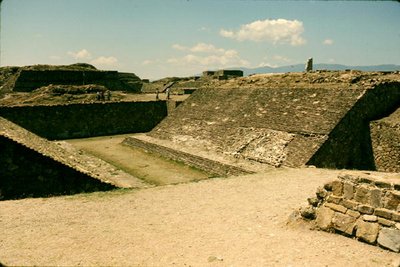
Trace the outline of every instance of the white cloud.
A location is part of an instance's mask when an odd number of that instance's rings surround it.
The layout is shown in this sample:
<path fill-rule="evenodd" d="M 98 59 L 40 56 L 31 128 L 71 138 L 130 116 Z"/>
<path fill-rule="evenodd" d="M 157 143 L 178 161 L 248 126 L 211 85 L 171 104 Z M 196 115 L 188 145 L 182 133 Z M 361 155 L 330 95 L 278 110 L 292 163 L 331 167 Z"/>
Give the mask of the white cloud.
<path fill-rule="evenodd" d="M 151 60 L 144 60 L 142 63 L 142 65 L 149 65 L 153 63 L 153 61 Z"/>
<path fill-rule="evenodd" d="M 176 49 L 174 50 L 179 50 L 183 51 L 189 49 L 186 47 L 178 44 L 174 44 L 173 46 L 172 44 L 172 48 Z"/>
<path fill-rule="evenodd" d="M 331 39 L 325 39 L 323 42 L 324 45 L 331 45 L 335 42 Z"/>
<path fill-rule="evenodd" d="M 78 60 L 83 59 L 87 59 L 91 58 L 91 55 L 89 51 L 85 49 L 82 49 L 82 50 L 75 52 L 71 52 L 71 51 L 67 53 L 67 54 L 71 56 L 75 59 Z"/>
<path fill-rule="evenodd" d="M 291 20 L 281 19 L 271 20 L 267 19 L 265 20 L 259 20 L 252 22 L 248 24 L 242 25 L 238 31 L 233 31 L 222 29 L 220 31 L 220 35 L 224 37 L 235 39 L 239 41 L 247 40 L 260 42 L 263 41 L 271 42 L 274 44 L 283 44 L 288 43 L 293 46 L 303 45 L 307 41 L 301 36 L 304 31 L 303 22 L 296 20 Z"/>
<path fill-rule="evenodd" d="M 116 58 L 112 56 L 107 57 L 103 56 L 101 56 L 91 61 L 90 63 L 94 65 L 103 66 L 116 66 L 118 62 L 117 58 Z"/>
<path fill-rule="evenodd" d="M 190 53 L 182 57 L 178 58 L 171 58 L 167 60 L 168 63 L 182 66 L 186 65 L 206 67 L 211 68 L 215 68 L 233 66 L 249 66 L 249 62 L 245 60 L 241 59 L 237 51 L 232 49 L 227 50 L 222 48 L 218 48 L 211 44 L 202 43 L 198 43 L 192 47 L 185 47 L 177 44 L 172 48 L 189 51 Z"/>

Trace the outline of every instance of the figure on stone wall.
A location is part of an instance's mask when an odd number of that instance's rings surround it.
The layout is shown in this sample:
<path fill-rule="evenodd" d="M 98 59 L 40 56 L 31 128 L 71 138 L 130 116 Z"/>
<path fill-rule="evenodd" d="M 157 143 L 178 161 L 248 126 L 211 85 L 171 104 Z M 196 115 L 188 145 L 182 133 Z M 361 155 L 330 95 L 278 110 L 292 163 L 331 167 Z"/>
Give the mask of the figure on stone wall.
<path fill-rule="evenodd" d="M 100 99 L 101 101 L 105 101 L 105 95 L 104 91 L 100 91 Z"/>
<path fill-rule="evenodd" d="M 308 72 L 313 70 L 313 58 L 309 58 L 307 61 L 305 68 L 305 71 Z"/>
<path fill-rule="evenodd" d="M 156 93 L 156 99 L 158 102 L 159 98 L 159 91 L 157 88 Z"/>
<path fill-rule="evenodd" d="M 96 94 L 96 100 L 99 101 L 101 100 L 100 92 L 98 91 Z"/>
<path fill-rule="evenodd" d="M 166 84 L 164 84 L 164 87 L 162 91 L 164 93 L 165 91 L 166 95 L 166 98 L 169 99 L 170 99 L 170 93 L 172 86 L 176 83 L 173 81 L 171 82 L 170 82 Z"/>
<path fill-rule="evenodd" d="M 107 90 L 106 93 L 106 100 L 109 101 L 111 100 L 111 94 L 110 90 Z"/>

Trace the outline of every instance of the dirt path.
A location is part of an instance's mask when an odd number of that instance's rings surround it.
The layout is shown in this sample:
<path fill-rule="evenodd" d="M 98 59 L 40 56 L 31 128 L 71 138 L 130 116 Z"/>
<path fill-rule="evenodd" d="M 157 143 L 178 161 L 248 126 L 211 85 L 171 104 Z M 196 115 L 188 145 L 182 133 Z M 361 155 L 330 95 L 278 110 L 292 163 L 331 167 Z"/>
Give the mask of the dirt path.
<path fill-rule="evenodd" d="M 125 137 L 130 135 L 117 135 L 115 136 L 98 137 L 92 138 L 68 140 L 68 142 L 79 148 L 96 156 L 130 174 L 149 183 L 159 185 L 182 183 L 193 181 L 196 181 L 209 178 L 209 175 L 199 170 L 196 170 L 185 165 L 159 157 L 159 156 L 147 153 L 139 149 L 135 149 L 121 144 Z"/>
<path fill-rule="evenodd" d="M 129 190 L 42 199 L 30 199 L 0 202 L 0 262 L 7 265 L 70 266 L 391 266 L 399 260 L 399 255 L 343 236 L 310 230 L 305 227 L 286 225 L 287 219 L 294 210 L 306 203 L 306 198 L 314 194 L 317 187 L 336 176 L 338 172 L 315 169 L 280 169 L 269 172 L 226 179 L 213 179 L 192 183 L 156 187 L 138 190 Z"/>

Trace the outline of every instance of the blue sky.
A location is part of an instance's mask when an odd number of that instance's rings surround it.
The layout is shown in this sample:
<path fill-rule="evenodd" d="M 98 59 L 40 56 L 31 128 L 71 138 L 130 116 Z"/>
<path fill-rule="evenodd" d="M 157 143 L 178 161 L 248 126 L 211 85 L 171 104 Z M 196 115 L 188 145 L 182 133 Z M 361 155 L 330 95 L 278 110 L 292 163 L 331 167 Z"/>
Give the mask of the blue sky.
<path fill-rule="evenodd" d="M 400 4 L 395 1 L 311 1 L 211 0 L 7 0 L 2 2 L 1 25 L 1 65 L 68 64 L 79 62 L 91 63 L 100 69 L 133 72 L 143 78 L 155 79 L 170 76 L 190 76 L 209 69 L 236 67 L 282 66 L 303 63 L 310 57 L 314 57 L 314 63 L 331 63 L 353 65 L 400 64 Z"/>

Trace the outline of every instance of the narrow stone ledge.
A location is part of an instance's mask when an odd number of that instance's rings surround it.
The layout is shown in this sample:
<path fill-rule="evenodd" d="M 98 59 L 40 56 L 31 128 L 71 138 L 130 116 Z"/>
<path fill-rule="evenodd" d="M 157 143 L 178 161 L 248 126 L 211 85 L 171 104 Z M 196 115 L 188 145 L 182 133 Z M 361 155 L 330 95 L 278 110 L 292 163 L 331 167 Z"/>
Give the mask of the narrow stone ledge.
<path fill-rule="evenodd" d="M 392 219 L 393 212 L 387 209 L 381 208 L 377 208 L 376 210 L 375 208 L 374 215 L 385 218 L 386 219 L 390 219 L 388 220 Z"/>
<path fill-rule="evenodd" d="M 345 212 L 346 214 L 347 208 L 343 207 L 343 206 L 332 203 L 326 203 L 325 206 L 331 208 L 333 210 L 344 214 Z"/>

